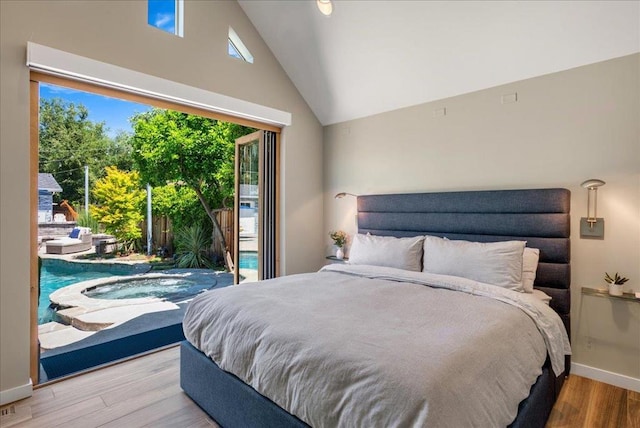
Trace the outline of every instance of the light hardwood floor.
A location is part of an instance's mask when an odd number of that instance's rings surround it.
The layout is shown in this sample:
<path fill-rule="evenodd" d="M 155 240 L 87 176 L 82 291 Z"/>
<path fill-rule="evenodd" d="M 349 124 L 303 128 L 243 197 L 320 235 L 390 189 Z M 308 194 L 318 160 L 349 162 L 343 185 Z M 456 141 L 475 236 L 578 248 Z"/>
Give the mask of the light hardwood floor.
<path fill-rule="evenodd" d="M 80 428 L 101 427 L 127 428 L 151 426 L 156 427 L 203 427 L 210 428 L 218 426 L 184 394 L 179 385 L 179 347 L 175 347 L 45 386 L 35 390 L 33 396 L 15 404 L 30 406 L 32 418 L 13 427 L 76 427 Z"/>
<path fill-rule="evenodd" d="M 18 427 L 127 427 L 217 427 L 215 423 L 183 393 L 179 386 L 179 348 L 175 347 L 130 361 L 45 386 L 35 390 L 32 398 L 15 403 L 16 408 L 30 411 L 32 418 L 11 426 Z M 640 394 L 576 376 L 570 376 L 555 406 L 547 426 L 548 428 L 589 427 L 640 428 Z"/>
<path fill-rule="evenodd" d="M 592 427 L 597 428 L 601 427 L 620 428 L 640 428 L 640 393 L 623 389 L 582 377 L 571 375 L 564 386 L 553 409 L 546 428 Z"/>

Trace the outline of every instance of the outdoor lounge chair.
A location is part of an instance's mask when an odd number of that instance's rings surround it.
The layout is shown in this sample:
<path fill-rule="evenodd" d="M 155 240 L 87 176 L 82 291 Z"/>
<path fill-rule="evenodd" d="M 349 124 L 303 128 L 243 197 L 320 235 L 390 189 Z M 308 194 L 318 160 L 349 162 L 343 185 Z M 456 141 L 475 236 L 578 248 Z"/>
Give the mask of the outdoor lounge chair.
<path fill-rule="evenodd" d="M 92 235 L 91 228 L 79 227 L 73 229 L 69 236 L 49 241 L 46 242 L 46 254 L 66 254 L 86 251 L 92 248 Z"/>

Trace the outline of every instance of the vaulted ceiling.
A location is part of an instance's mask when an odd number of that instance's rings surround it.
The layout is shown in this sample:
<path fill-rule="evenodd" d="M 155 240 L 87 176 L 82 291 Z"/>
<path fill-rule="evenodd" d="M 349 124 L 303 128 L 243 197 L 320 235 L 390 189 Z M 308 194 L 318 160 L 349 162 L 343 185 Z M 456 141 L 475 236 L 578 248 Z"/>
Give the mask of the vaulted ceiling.
<path fill-rule="evenodd" d="M 271 1 L 239 0 L 241 6 L 323 125 L 331 124 L 457 95 L 635 53 L 640 51 L 640 1 L 464 1 L 334 0 L 333 15 L 327 18 L 318 11 L 315 1 Z"/>

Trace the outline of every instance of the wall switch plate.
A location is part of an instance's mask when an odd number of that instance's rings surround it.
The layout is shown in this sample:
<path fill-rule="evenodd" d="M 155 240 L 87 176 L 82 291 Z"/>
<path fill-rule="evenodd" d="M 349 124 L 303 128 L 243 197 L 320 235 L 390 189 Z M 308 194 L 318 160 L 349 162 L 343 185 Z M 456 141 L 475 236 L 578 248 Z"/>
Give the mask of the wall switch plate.
<path fill-rule="evenodd" d="M 434 109 L 433 112 L 433 117 L 447 116 L 446 115 L 446 108 L 441 108 L 439 109 Z"/>
<path fill-rule="evenodd" d="M 512 103 L 517 102 L 517 93 L 511 93 L 513 94 L 508 94 L 502 95 L 501 100 L 502 104 Z"/>
<path fill-rule="evenodd" d="M 604 218 L 596 218 L 597 221 L 591 226 L 589 222 L 587 222 L 587 218 L 580 218 L 580 234 L 581 238 L 600 239 L 604 239 Z"/>

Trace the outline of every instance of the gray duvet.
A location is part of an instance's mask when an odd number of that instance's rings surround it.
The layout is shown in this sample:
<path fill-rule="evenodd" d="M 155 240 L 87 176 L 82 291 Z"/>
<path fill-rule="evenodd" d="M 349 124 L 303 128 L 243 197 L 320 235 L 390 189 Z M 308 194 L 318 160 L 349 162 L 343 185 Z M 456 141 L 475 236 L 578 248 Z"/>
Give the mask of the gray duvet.
<path fill-rule="evenodd" d="M 330 265 L 317 273 L 287 276 L 273 280 L 239 285 L 205 293 L 192 300 L 183 322 L 186 339 L 225 370 L 232 373 L 287 411 L 314 427 L 497 427 L 509 425 L 516 416 L 518 404 L 527 397 L 549 352 L 555 373 L 563 371 L 564 357 L 570 350 L 562 322 L 555 312 L 532 296 L 461 278 L 369 266 Z"/>

